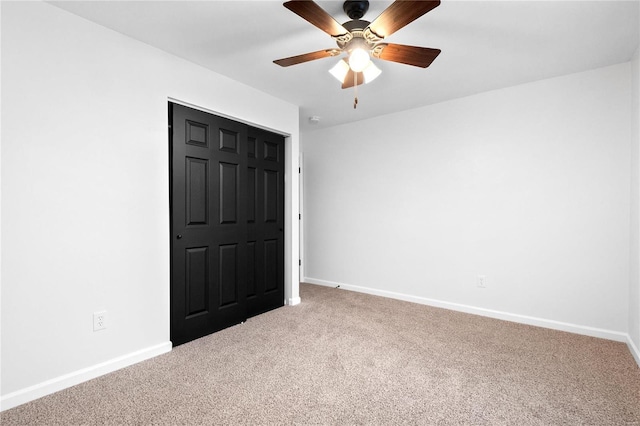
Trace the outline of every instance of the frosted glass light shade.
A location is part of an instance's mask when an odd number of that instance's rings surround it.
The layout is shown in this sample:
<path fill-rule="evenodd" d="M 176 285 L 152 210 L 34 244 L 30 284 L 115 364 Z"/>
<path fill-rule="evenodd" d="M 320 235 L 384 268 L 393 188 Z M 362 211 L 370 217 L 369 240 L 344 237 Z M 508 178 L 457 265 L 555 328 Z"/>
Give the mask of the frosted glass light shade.
<path fill-rule="evenodd" d="M 349 66 L 347 62 L 343 59 L 341 59 L 334 67 L 329 70 L 329 71 L 336 79 L 342 83 L 343 83 L 346 76 L 349 70 Z"/>
<path fill-rule="evenodd" d="M 362 72 L 367 66 L 370 61 L 369 53 L 365 50 L 361 48 L 356 48 L 351 51 L 349 58 L 349 65 L 351 69 L 355 72 Z"/>
<path fill-rule="evenodd" d="M 381 70 L 372 62 L 374 61 L 369 60 L 369 62 L 362 72 L 364 77 L 364 83 L 366 84 L 372 81 L 376 78 L 381 74 Z"/>

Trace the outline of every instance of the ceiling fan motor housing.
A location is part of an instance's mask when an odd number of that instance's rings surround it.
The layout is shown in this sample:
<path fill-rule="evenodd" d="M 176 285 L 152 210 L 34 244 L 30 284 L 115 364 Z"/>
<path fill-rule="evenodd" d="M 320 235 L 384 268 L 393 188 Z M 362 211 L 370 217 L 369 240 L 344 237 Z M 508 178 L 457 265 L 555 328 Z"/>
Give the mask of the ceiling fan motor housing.
<path fill-rule="evenodd" d="M 343 7 L 344 12 L 348 15 L 350 19 L 355 20 L 362 18 L 367 11 L 369 7 L 369 0 L 348 0 L 344 2 Z"/>
<path fill-rule="evenodd" d="M 370 23 L 370 22 L 363 20 L 352 20 L 342 24 L 349 32 L 349 37 L 342 38 L 340 39 L 336 38 L 336 41 L 340 49 L 350 52 L 355 48 L 362 48 L 366 50 L 372 49 L 374 45 L 379 39 L 372 37 L 368 37 L 368 33 L 365 32 Z"/>

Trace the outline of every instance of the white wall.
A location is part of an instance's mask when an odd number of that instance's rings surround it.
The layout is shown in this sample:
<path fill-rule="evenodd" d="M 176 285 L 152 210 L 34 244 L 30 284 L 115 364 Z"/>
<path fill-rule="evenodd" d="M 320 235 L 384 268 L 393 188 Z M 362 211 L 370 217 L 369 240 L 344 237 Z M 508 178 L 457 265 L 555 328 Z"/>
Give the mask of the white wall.
<path fill-rule="evenodd" d="M 299 152 L 298 108 L 255 90 L 41 2 L 2 3 L 2 272 L 2 355 L 2 400 L 4 409 L 118 367 L 169 350 L 169 209 L 167 103 L 169 97 L 291 136 L 287 139 L 286 288 L 288 303 L 297 302 L 298 226 L 290 226 L 298 211 L 297 165 Z M 108 330 L 92 332 L 92 312 L 104 309 L 108 311 Z"/>
<path fill-rule="evenodd" d="M 632 112 L 631 165 L 631 227 L 630 266 L 629 309 L 629 333 L 632 349 L 638 363 L 640 365 L 640 63 L 640 46 L 636 50 L 632 62 Z"/>
<path fill-rule="evenodd" d="M 304 156 L 305 281 L 352 289 L 625 341 L 628 329 L 630 198 L 631 65 L 627 63 L 504 89 L 338 127 L 307 132 L 301 136 Z M 476 276 L 486 275 L 487 288 L 476 287 Z"/>

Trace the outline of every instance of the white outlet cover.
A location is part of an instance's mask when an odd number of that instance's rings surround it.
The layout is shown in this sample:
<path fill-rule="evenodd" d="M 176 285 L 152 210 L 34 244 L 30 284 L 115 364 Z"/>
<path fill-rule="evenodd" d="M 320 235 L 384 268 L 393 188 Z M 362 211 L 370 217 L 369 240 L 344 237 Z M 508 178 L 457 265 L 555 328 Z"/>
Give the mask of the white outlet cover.
<path fill-rule="evenodd" d="M 107 315 L 107 311 L 97 311 L 99 312 L 94 312 L 93 317 L 93 331 L 97 331 L 101 330 L 106 329 Z"/>
<path fill-rule="evenodd" d="M 484 275 L 478 275 L 477 278 L 477 286 L 481 288 L 486 288 L 486 276 Z"/>

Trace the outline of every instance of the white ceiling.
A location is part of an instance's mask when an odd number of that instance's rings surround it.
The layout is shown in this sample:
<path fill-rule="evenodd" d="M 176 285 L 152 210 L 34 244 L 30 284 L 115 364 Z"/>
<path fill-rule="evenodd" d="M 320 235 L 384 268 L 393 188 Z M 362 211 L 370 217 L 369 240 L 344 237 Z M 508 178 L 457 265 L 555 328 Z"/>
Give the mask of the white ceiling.
<path fill-rule="evenodd" d="M 337 46 L 331 37 L 283 7 L 280 1 L 53 1 L 54 5 L 138 40 L 181 57 L 299 106 L 301 131 L 355 121 L 482 92 L 628 61 L 632 56 L 639 43 L 639 1 L 443 1 L 440 6 L 387 38 L 387 42 L 438 48 L 443 51 L 430 67 L 425 69 L 394 63 L 376 60 L 383 73 L 376 81 L 358 88 L 359 108 L 353 109 L 353 89 L 341 89 L 340 84 L 328 72 L 338 58 L 322 59 L 286 68 L 273 64 L 272 60 Z M 319 5 L 341 23 L 350 20 L 343 11 L 341 1 L 317 1 Z M 373 21 L 392 1 L 370 1 L 370 9 L 363 19 Z M 320 116 L 321 122 L 315 125 L 309 123 L 309 116 Z"/>

